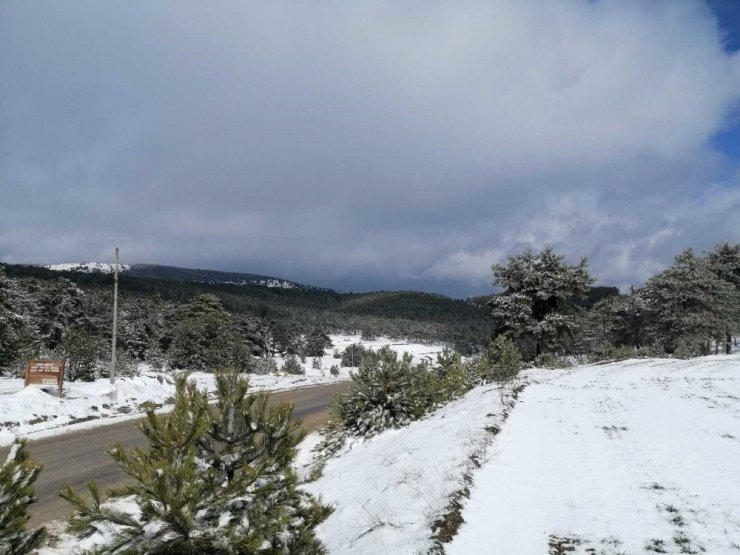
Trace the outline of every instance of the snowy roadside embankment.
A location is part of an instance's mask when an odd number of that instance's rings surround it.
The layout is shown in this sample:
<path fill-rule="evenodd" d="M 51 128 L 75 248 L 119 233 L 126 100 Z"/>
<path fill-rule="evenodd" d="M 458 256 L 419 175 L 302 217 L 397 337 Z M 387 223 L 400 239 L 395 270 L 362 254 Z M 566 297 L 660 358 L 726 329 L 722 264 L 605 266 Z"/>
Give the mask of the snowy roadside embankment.
<path fill-rule="evenodd" d="M 326 545 L 329 553 L 378 554 L 382 553 L 399 554 L 426 552 L 432 545 L 432 524 L 445 514 L 451 495 L 466 486 L 464 475 L 470 470 L 471 460 L 480 461 L 485 455 L 486 449 L 502 421 L 502 407 L 496 385 L 477 387 L 464 397 L 401 429 L 386 431 L 373 438 L 354 444 L 350 450 L 328 461 L 319 479 L 304 486 L 307 491 L 322 497 L 323 501 L 334 506 L 335 511 L 317 530 L 317 535 Z M 306 440 L 299 455 L 299 463 L 305 463 L 306 453 L 315 444 L 316 436 L 312 435 Z"/>
<path fill-rule="evenodd" d="M 660 359 L 634 360 L 567 370 L 530 372 L 535 381 L 527 388 L 496 441 L 497 452 L 476 474 L 472 493 L 463 510 L 464 525 L 446 550 L 447 554 L 500 553 L 525 555 L 559 553 L 614 555 L 620 553 L 710 553 L 714 555 L 740 553 L 740 355 L 729 355 L 687 360 Z"/>
<path fill-rule="evenodd" d="M 0 446 L 9 445 L 15 437 L 37 438 L 110 423 L 122 419 L 140 417 L 148 403 L 162 408 L 171 402 L 175 390 L 172 374 L 150 371 L 143 365 L 142 373 L 135 377 L 118 379 L 114 388 L 106 378 L 91 382 L 65 382 L 63 398 L 56 397 L 54 388 L 35 386 L 24 388 L 22 379 L 0 377 Z M 255 391 L 276 391 L 331 383 L 348 379 L 351 368 L 340 368 L 338 375 L 332 375 L 329 368 L 340 363 L 330 352 L 320 359 L 320 368 L 313 368 L 311 359 L 306 360 L 304 375 L 271 374 L 263 375 L 249 375 L 250 383 Z M 405 351 L 413 354 L 416 362 L 433 359 L 443 347 L 409 343 L 382 338 L 370 341 L 362 340 L 357 336 L 331 336 L 334 345 L 331 351 L 343 351 L 350 343 L 359 343 L 374 350 L 387 346 L 400 353 Z M 210 392 L 216 391 L 213 374 L 193 371 L 189 376 Z M 276 357 L 277 364 L 282 366 L 283 358 Z"/>

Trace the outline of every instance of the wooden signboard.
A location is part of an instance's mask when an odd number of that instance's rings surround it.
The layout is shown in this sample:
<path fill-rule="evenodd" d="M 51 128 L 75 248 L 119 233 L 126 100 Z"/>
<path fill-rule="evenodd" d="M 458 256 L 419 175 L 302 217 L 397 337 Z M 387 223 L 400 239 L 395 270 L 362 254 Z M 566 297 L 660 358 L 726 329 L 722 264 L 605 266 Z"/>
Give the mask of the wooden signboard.
<path fill-rule="evenodd" d="M 56 385 L 59 397 L 62 397 L 62 388 L 64 373 L 64 360 L 31 360 L 26 363 L 25 382 L 26 386 L 35 384 L 38 385 Z"/>

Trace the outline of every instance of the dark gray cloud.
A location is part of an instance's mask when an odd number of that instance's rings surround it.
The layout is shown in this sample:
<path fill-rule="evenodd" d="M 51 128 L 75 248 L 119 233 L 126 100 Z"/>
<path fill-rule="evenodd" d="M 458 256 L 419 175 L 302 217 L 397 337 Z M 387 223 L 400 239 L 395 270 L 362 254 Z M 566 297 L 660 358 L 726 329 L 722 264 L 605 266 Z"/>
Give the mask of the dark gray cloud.
<path fill-rule="evenodd" d="M 740 97 L 740 56 L 723 51 L 722 35 L 712 12 L 701 1 L 615 1 L 502 0 L 459 3 L 447 2 L 302 3 L 298 2 L 6 2 L 0 8 L 0 259 L 13 262 L 55 262 L 110 258 L 112 246 L 119 245 L 127 260 L 268 273 L 343 289 L 416 288 L 464 295 L 488 290 L 490 265 L 523 248 L 553 245 L 573 258 L 590 255 L 594 271 L 606 283 L 635 284 L 662 267 L 683 247 L 709 248 L 719 240 L 740 241 L 740 181 L 737 162 L 711 150 L 711 138 L 728 124 Z"/>

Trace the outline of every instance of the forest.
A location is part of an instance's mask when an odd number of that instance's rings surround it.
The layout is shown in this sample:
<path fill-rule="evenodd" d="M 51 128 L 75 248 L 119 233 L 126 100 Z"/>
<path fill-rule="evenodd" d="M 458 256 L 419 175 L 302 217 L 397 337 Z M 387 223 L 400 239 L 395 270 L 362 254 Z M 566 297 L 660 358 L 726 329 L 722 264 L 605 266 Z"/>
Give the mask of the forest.
<path fill-rule="evenodd" d="M 122 374 L 131 373 L 138 362 L 146 362 L 156 368 L 210 370 L 229 366 L 245 371 L 261 371 L 260 362 L 277 355 L 319 356 L 330 348 L 329 333 L 356 333 L 366 338 L 380 336 L 443 344 L 465 356 L 483 352 L 500 335 L 512 341 L 524 360 L 540 365 L 568 364 L 578 359 L 598 360 L 617 357 L 674 355 L 689 356 L 729 350 L 736 339 L 740 318 L 740 246 L 724 243 L 699 256 L 690 250 L 680 253 L 670 267 L 648 280 L 643 286 L 620 295 L 616 287 L 596 286 L 585 259 L 572 266 L 551 248 L 512 255 L 505 264 L 492 266 L 492 279 L 498 293 L 459 301 L 442 295 L 404 291 L 395 292 L 343 293 L 309 286 L 286 288 L 250 284 L 209 282 L 196 273 L 190 280 L 170 274 L 121 274 L 117 369 Z M 111 337 L 112 275 L 100 272 L 54 271 L 39 266 L 0 264 L 0 372 L 19 375 L 27 358 L 54 357 L 66 359 L 67 379 L 95 379 L 108 373 Z"/>

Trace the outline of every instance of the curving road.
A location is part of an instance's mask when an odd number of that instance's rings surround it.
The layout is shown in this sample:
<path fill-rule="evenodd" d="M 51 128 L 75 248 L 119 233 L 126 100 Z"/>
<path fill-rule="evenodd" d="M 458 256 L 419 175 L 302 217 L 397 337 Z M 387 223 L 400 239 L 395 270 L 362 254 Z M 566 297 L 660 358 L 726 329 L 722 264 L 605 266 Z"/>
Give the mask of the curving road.
<path fill-rule="evenodd" d="M 105 452 L 113 444 L 119 442 L 126 448 L 143 444 L 144 437 L 137 427 L 137 419 L 29 442 L 29 449 L 32 460 L 45 466 L 33 487 L 39 500 L 30 507 L 32 518 L 29 525 L 37 526 L 50 520 L 68 517 L 69 507 L 67 502 L 57 496 L 57 492 L 66 484 L 71 484 L 77 491 L 82 491 L 88 481 L 96 480 L 104 489 L 126 484 L 126 477 Z M 314 430 L 325 421 L 330 400 L 333 395 L 346 389 L 349 381 L 274 393 L 270 397 L 273 402 L 289 401 L 294 403 L 294 417 L 303 421 L 304 428 L 308 431 Z M 0 458 L 4 458 L 8 448 L 0 449 Z"/>

